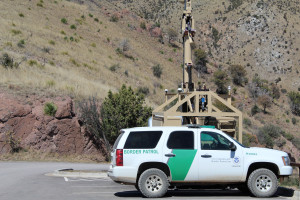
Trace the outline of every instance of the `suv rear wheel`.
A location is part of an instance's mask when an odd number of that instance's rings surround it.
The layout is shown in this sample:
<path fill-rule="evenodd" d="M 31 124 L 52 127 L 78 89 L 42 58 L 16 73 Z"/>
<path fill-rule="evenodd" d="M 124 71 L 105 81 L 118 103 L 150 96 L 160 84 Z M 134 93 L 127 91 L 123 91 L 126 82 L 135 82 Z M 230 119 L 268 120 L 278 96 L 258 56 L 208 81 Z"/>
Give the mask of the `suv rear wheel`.
<path fill-rule="evenodd" d="M 140 176 L 140 177 L 138 181 L 138 189 L 139 187 L 141 193 L 146 197 L 152 198 L 156 198 L 161 197 L 165 195 L 168 189 L 169 185 L 168 180 L 166 174 L 162 171 L 158 169 L 154 168 L 150 168 L 152 169 L 145 170 Z"/>
<path fill-rule="evenodd" d="M 249 189 L 254 196 L 259 197 L 270 197 L 274 195 L 277 190 L 278 186 L 278 183 L 276 175 L 270 170 L 268 169 L 263 168 L 253 171 L 249 176 L 247 184 Z"/>

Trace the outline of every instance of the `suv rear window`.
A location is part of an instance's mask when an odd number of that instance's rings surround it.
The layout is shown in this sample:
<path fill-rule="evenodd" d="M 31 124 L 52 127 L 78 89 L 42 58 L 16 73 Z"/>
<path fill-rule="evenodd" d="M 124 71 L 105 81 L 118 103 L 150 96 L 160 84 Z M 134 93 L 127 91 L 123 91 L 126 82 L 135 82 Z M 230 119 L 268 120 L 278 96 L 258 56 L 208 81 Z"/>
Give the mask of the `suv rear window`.
<path fill-rule="evenodd" d="M 124 149 L 151 149 L 155 148 L 162 134 L 162 131 L 141 131 L 139 132 L 130 132 L 126 142 L 124 146 Z"/>
<path fill-rule="evenodd" d="M 121 133 L 118 137 L 113 146 L 113 150 L 117 148 L 119 142 L 124 133 L 124 131 L 121 131 Z"/>
<path fill-rule="evenodd" d="M 170 149 L 194 149 L 194 132 L 192 131 L 175 131 L 170 134 L 167 144 L 167 147 Z"/>

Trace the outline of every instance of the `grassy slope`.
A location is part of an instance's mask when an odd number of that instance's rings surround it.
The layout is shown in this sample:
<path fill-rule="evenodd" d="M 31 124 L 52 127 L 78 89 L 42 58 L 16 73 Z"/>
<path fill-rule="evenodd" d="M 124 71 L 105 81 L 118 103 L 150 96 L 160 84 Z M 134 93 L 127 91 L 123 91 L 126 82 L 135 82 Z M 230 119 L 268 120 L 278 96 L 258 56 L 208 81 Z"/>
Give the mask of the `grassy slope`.
<path fill-rule="evenodd" d="M 157 38 L 152 38 L 147 31 L 140 32 L 130 29 L 129 24 L 138 28 L 140 24 L 140 18 L 130 13 L 125 13 L 119 22 L 110 22 L 110 16 L 115 11 L 87 4 L 82 5 L 66 1 L 44 1 L 43 7 L 37 5 L 41 1 L 21 1 L 23 2 L 5 0 L 0 2 L 0 15 L 1 33 L 0 48 L 1 52 L 7 52 L 17 62 L 21 62 L 19 70 L 6 70 L 0 67 L 0 84 L 12 87 L 17 85 L 26 90 L 32 88 L 36 91 L 67 93 L 80 97 L 86 97 L 94 94 L 103 99 L 109 90 L 116 91 L 124 82 L 134 88 L 146 86 L 150 89 L 149 101 L 153 105 L 160 104 L 163 100 L 163 88 L 175 88 L 181 79 L 180 61 L 181 57 L 180 51 L 174 52 L 172 48 L 159 43 Z M 116 53 L 119 44 L 125 38 L 129 39 L 130 47 L 128 54 L 134 57 L 134 61 Z M 163 69 L 163 73 L 160 79 L 153 76 L 151 67 L 159 63 Z M 119 67 L 114 73 L 108 68 L 119 63 Z M 23 39 L 25 43 L 23 48 L 18 47 L 18 42 Z M 62 24 L 61 19 L 66 18 L 68 24 Z M 69 27 L 73 24 L 76 26 L 76 30 Z M 14 31 L 21 31 L 21 34 L 14 34 Z M 71 36 L 76 41 L 69 41 Z M 128 70 L 128 77 L 123 73 Z M 171 57 L 173 62 L 168 61 Z"/>

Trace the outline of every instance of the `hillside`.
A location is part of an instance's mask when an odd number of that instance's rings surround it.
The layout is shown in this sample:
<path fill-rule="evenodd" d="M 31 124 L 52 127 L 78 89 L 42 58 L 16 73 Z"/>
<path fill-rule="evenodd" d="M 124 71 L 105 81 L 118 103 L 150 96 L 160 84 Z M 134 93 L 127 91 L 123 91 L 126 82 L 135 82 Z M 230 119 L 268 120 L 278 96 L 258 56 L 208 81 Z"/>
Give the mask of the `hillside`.
<path fill-rule="evenodd" d="M 48 98 L 67 95 L 75 99 L 81 99 L 95 96 L 103 100 L 109 90 L 117 91 L 123 83 L 144 92 L 148 104 L 155 108 L 164 101 L 164 88 L 175 91 L 182 78 L 182 52 L 180 35 L 171 45 L 169 42 L 168 31 L 171 27 L 179 33 L 183 5 L 179 1 L 153 0 L 149 1 L 113 0 L 69 0 L 55 0 L 51 1 L 35 0 L 18 1 L 4 0 L 0 2 L 0 25 L 0 56 L 7 53 L 19 67 L 11 69 L 0 68 L 0 90 L 19 95 L 36 95 Z M 194 74 L 194 81 L 204 83 L 212 90 L 216 90 L 213 80 L 213 73 L 219 69 L 229 74 L 228 69 L 233 63 L 244 66 L 247 72 L 248 83 L 242 87 L 230 83 L 236 92 L 233 93 L 233 104 L 244 112 L 245 139 L 252 145 L 263 145 L 259 132 L 261 127 L 272 124 L 282 128 L 281 135 L 273 139 L 275 148 L 289 152 L 300 161 L 300 118 L 291 113 L 287 92 L 298 91 L 300 87 L 300 27 L 299 23 L 300 11 L 300 4 L 298 0 L 203 0 L 199 1 L 193 0 L 193 15 L 196 22 L 196 33 L 195 47 L 205 50 L 208 56 L 208 73 Z M 274 83 L 279 89 L 279 98 L 273 99 L 271 107 L 267 109 L 267 113 L 260 112 L 254 115 L 251 110 L 257 102 L 248 90 L 256 73 L 266 87 L 271 88 Z M 162 74 L 160 78 L 153 75 L 153 67 L 158 65 L 162 68 Z"/>
<path fill-rule="evenodd" d="M 126 10 L 109 10 L 105 7 L 89 1 L 83 5 L 67 1 L 24 1 L 20 3 L 9 1 L 0 1 L 1 15 L 1 33 L 0 54 L 7 53 L 19 64 L 19 69 L 7 70 L 0 67 L 0 85 L 16 88 L 21 91 L 42 92 L 49 94 L 61 93 L 79 97 L 97 96 L 103 99 L 109 90 L 116 91 L 123 84 L 131 85 L 134 89 L 141 87 L 147 87 L 150 94 L 148 98 L 152 105 L 160 104 L 163 99 L 163 88 L 176 88 L 181 79 L 180 61 L 181 51 L 175 52 L 171 48 L 158 42 L 157 37 L 151 37 L 149 30 L 151 24 L 147 24 L 145 29 L 140 28 L 140 23 L 144 20 Z M 151 68 L 159 63 L 163 71 L 161 78 L 154 77 Z M 116 50 L 124 47 L 124 42 L 128 49 L 124 54 Z"/>

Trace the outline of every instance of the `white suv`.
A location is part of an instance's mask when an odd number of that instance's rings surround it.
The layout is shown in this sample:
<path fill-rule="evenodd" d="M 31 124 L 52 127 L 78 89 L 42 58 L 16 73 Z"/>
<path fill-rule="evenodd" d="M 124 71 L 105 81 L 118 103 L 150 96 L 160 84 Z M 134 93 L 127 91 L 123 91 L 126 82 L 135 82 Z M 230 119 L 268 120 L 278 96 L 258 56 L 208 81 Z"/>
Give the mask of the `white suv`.
<path fill-rule="evenodd" d="M 160 197 L 164 196 L 169 187 L 177 187 L 198 188 L 204 185 L 218 185 L 236 187 L 242 190 L 248 190 L 257 197 L 269 197 L 274 195 L 277 190 L 278 184 L 278 178 L 282 176 L 288 176 L 292 174 L 292 169 L 288 155 L 284 152 L 270 149 L 260 148 L 247 148 L 226 134 L 219 130 L 210 128 L 180 127 L 139 127 L 141 128 L 122 129 L 120 135 L 113 146 L 112 161 L 108 174 L 109 177 L 116 182 L 127 184 L 134 184 L 139 191 L 146 197 Z"/>

